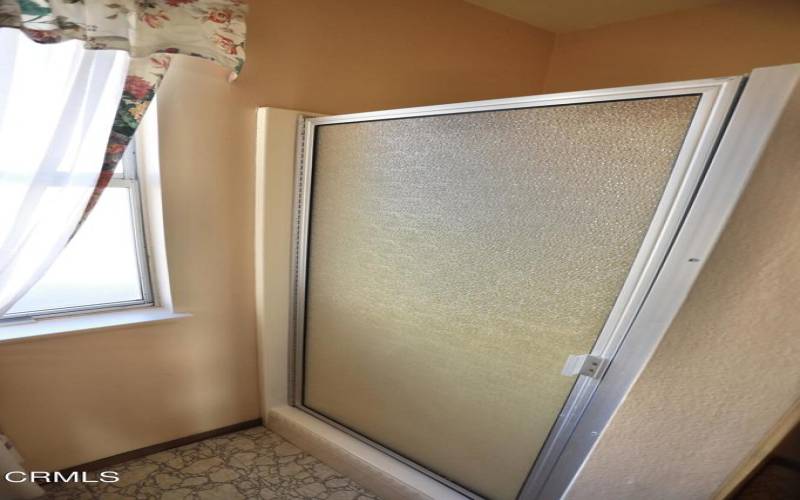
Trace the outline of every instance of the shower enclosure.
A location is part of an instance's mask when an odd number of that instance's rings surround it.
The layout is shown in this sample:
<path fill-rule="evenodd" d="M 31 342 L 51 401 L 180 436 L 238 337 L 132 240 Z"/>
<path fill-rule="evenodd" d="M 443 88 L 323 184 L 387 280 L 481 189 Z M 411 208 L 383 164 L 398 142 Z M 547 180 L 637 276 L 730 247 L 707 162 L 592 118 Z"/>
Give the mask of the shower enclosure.
<path fill-rule="evenodd" d="M 682 254 L 682 237 L 706 223 L 707 233 L 693 237 L 693 244 L 710 248 L 749 175 L 747 168 L 711 167 L 737 117 L 732 111 L 751 112 L 765 93 L 787 84 L 788 73 L 768 73 L 750 78 L 738 77 L 305 119 L 300 128 L 292 293 L 291 404 L 425 473 L 467 497 L 505 499 L 559 496 L 635 378 L 686 294 L 702 262 Z M 700 187 L 729 196 L 723 203 L 703 193 Z"/>

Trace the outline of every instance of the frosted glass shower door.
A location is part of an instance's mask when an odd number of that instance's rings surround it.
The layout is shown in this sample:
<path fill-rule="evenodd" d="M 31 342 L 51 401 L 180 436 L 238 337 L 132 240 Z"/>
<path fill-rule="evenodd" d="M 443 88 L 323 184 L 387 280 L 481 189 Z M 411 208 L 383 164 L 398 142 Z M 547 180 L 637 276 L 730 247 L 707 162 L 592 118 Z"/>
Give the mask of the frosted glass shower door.
<path fill-rule="evenodd" d="M 560 374 L 568 355 L 589 353 L 607 322 L 653 220 L 702 97 L 699 93 L 555 105 L 316 123 L 307 148 L 306 192 L 301 207 L 305 214 L 298 264 L 300 271 L 298 406 L 340 425 L 476 495 L 500 499 L 515 499 L 577 379 Z"/>

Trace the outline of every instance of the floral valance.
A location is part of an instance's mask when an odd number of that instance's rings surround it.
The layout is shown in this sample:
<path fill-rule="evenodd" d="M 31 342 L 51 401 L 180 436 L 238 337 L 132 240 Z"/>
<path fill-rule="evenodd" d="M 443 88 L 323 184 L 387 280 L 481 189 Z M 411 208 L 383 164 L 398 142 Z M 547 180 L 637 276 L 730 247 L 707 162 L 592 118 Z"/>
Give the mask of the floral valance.
<path fill-rule="evenodd" d="M 245 20 L 246 6 L 243 0 L 0 0 L 0 27 L 18 28 L 33 40 L 42 43 L 52 43 L 75 39 L 84 41 L 86 48 L 126 50 L 133 58 L 146 57 L 156 53 L 168 53 L 185 54 L 213 60 L 230 69 L 232 78 L 237 76 L 244 62 Z"/>

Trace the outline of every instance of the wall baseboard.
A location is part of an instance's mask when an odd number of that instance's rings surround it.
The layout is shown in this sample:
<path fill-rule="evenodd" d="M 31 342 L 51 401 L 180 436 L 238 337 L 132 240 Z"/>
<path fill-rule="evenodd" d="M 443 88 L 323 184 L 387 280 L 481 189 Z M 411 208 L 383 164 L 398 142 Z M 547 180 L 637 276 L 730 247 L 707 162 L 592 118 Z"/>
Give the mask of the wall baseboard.
<path fill-rule="evenodd" d="M 157 444 L 125 452 L 115 455 L 90 462 L 63 469 L 62 473 L 93 471 L 103 469 L 107 469 L 124 462 L 144 457 L 156 453 L 226 434 L 262 425 L 264 424 L 261 418 L 257 418 L 180 438 Z"/>

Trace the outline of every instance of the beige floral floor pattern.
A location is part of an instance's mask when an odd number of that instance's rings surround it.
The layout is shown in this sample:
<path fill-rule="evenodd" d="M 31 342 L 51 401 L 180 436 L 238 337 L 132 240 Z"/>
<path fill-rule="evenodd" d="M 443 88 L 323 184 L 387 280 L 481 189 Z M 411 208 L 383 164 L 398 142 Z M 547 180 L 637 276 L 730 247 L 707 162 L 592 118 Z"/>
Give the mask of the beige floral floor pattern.
<path fill-rule="evenodd" d="M 120 480 L 115 483 L 100 483 L 48 485 L 46 498 L 57 500 L 128 500 L 257 500 L 309 499 L 330 500 L 377 500 L 377 498 L 352 481 L 262 426 L 209 439 L 120 464 L 109 469 L 119 472 Z"/>

